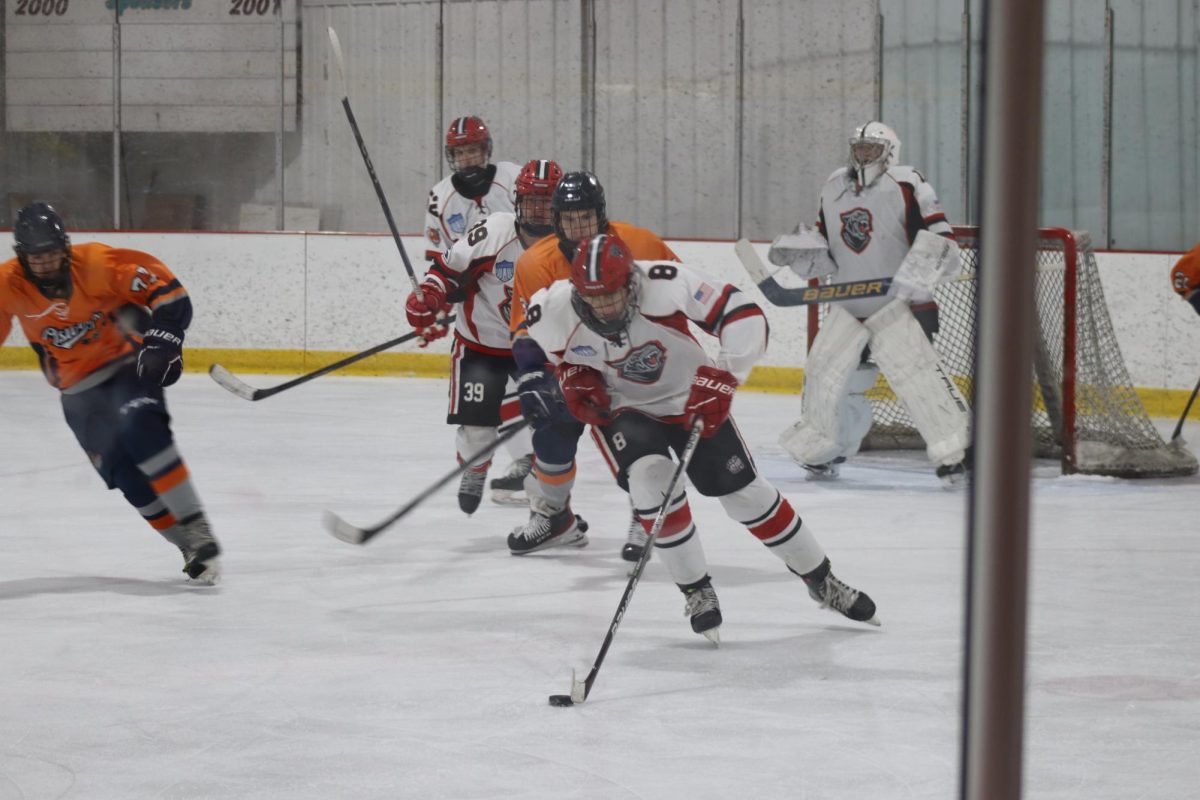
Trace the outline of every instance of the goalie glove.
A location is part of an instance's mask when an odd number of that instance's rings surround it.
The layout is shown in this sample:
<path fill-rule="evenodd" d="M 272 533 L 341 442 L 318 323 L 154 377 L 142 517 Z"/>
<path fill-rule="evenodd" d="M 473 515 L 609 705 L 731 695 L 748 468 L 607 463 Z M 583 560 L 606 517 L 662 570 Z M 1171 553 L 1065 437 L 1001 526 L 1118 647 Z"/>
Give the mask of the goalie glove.
<path fill-rule="evenodd" d="M 921 229 L 893 278 L 890 294 L 899 299 L 912 303 L 922 303 L 932 300 L 934 291 L 938 285 L 955 277 L 962 271 L 958 246 L 953 240 Z"/>
<path fill-rule="evenodd" d="M 828 243 L 818 230 L 806 227 L 802 224 L 795 233 L 779 235 L 773 242 L 768 252 L 768 261 L 778 266 L 787 266 L 802 279 L 821 278 L 834 274 L 838 269 L 829 254 Z"/>

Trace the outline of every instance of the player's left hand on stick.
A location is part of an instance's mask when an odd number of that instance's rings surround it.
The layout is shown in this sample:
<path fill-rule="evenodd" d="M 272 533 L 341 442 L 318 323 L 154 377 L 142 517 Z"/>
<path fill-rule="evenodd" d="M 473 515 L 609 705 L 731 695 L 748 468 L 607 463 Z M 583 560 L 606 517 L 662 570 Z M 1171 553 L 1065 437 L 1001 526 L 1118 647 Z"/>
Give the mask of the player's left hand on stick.
<path fill-rule="evenodd" d="M 525 419 L 534 430 L 539 430 L 563 416 L 563 400 L 553 373 L 547 364 L 544 368 L 525 371 L 518 377 L 517 386 L 522 414 Z"/>
<path fill-rule="evenodd" d="M 183 331 L 168 325 L 152 325 L 143 335 L 143 344 L 137 358 L 137 374 L 140 381 L 147 386 L 170 386 L 178 380 L 182 371 L 182 355 Z"/>
<path fill-rule="evenodd" d="M 697 369 L 684 411 L 689 415 L 689 426 L 698 416 L 703 422 L 702 437 L 707 438 L 715 434 L 729 416 L 734 393 L 738 385 L 737 379 L 727 371 L 705 365 Z"/>
<path fill-rule="evenodd" d="M 603 375 L 597 370 L 589 366 L 564 363 L 558 367 L 557 374 L 562 393 L 568 409 L 572 415 L 581 422 L 597 426 L 605 425 L 611 421 L 610 407 L 611 399 L 606 387 Z"/>
<path fill-rule="evenodd" d="M 430 343 L 445 336 L 449 328 L 443 321 L 448 308 L 445 289 L 440 282 L 428 279 L 422 282 L 420 294 L 415 291 L 409 294 L 406 303 L 406 319 L 420 334 L 420 347 L 424 348 Z"/>

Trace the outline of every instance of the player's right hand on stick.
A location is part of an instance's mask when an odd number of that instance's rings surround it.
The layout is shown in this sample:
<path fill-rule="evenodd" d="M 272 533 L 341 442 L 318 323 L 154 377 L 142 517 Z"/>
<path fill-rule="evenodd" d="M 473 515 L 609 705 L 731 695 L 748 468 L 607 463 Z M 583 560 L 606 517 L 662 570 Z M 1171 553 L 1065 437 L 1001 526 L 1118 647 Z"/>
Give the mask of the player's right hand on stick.
<path fill-rule="evenodd" d="M 563 363 L 557 370 L 558 379 L 567 408 L 574 417 L 582 422 L 596 426 L 605 425 L 611 421 L 610 409 L 611 400 L 602 375 L 599 371 L 589 366 Z"/>
<path fill-rule="evenodd" d="M 434 327 L 440 313 L 445 305 L 446 292 L 439 282 L 429 280 L 422 282 L 420 295 L 415 291 L 409 294 L 405 306 L 407 320 L 412 327 L 419 330 Z"/>
<path fill-rule="evenodd" d="M 537 431 L 563 416 L 563 399 L 553 374 L 548 365 L 544 368 L 530 370 L 521 374 L 516 382 L 522 414 L 531 427 Z"/>
<path fill-rule="evenodd" d="M 697 369 L 684 411 L 690 415 L 689 424 L 698 417 L 703 421 L 702 437 L 707 438 L 715 434 L 729 416 L 733 397 L 738 385 L 737 379 L 727 371 L 705 365 Z"/>

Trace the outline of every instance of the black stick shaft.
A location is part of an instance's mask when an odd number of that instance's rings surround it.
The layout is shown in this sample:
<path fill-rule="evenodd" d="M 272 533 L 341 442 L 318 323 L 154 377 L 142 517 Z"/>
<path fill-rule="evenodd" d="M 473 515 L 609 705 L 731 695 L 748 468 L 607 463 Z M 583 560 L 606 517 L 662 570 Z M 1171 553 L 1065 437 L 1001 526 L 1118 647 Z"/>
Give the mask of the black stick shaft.
<path fill-rule="evenodd" d="M 388 528 L 469 468 L 480 458 L 490 454 L 525 428 L 527 423 L 522 421 L 501 435 L 489 445 L 474 453 L 455 468 L 439 479 L 390 516 L 373 527 L 363 530 L 360 543 L 364 544 Z"/>
<path fill-rule="evenodd" d="M 1184 424 L 1187 417 L 1200 389 L 1200 381 L 1199 379 L 1174 430 L 1172 437 L 1172 441 L 1177 440 L 1181 435 Z"/>
<path fill-rule="evenodd" d="M 630 576 L 606 635 L 592 666 L 584 682 L 585 687 L 584 696 L 585 701 L 591 691 L 600 669 L 630 602 L 635 589 L 648 562 L 656 539 L 663 525 L 676 490 L 699 442 L 703 424 L 698 419 L 693 425 L 688 439 L 664 496 L 664 500 L 655 519 L 641 556 Z"/>

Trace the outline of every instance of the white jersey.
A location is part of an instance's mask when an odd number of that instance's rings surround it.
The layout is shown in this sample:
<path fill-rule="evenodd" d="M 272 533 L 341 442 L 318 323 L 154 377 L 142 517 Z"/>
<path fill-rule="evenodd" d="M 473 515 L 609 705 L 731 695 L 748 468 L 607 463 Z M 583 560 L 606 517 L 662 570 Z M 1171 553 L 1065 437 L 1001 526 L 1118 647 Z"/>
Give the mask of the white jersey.
<path fill-rule="evenodd" d="M 490 164 L 496 169 L 489 190 L 483 196 L 473 199 L 465 197 L 455 188 L 452 175 L 446 177 L 433 186 L 429 193 L 424 227 L 425 243 L 425 257 L 428 264 L 432 263 L 435 255 L 445 253 L 477 222 L 495 212 L 514 212 L 515 183 L 521 168 L 516 163 L 501 161 Z"/>
<path fill-rule="evenodd" d="M 732 284 L 725 284 L 689 266 L 674 262 L 634 261 L 639 305 L 619 343 L 592 331 L 583 323 L 571 304 L 572 283 L 563 279 L 534 294 L 527 315 L 528 332 L 556 365 L 563 362 L 591 366 L 602 373 L 611 399 L 611 410 L 634 409 L 672 422 L 682 417 L 697 368 L 715 363 L 693 336 L 687 320 L 720 339 L 720 351 L 714 366 L 729 371 L 742 383 L 767 346 L 767 324 L 760 308 Z"/>
<path fill-rule="evenodd" d="M 933 188 L 916 169 L 906 166 L 897 166 L 889 169 L 859 193 L 855 193 L 856 184 L 849 169 L 844 167 L 834 172 L 822 188 L 818 227 L 828 240 L 830 255 L 838 268 L 836 281 L 847 282 L 894 276 L 920 229 L 926 229 L 933 233 L 953 237 L 953 232 Z M 890 301 L 890 296 L 866 299 L 842 301 L 842 308 L 859 318 L 866 318 Z"/>
<path fill-rule="evenodd" d="M 439 281 L 446 288 L 448 300 L 455 303 L 455 333 L 474 349 L 509 352 L 511 348 L 509 323 L 511 314 L 515 265 L 524 249 L 517 232 L 515 213 L 499 211 L 479 221 L 444 255 L 437 255 L 428 275 Z"/>

